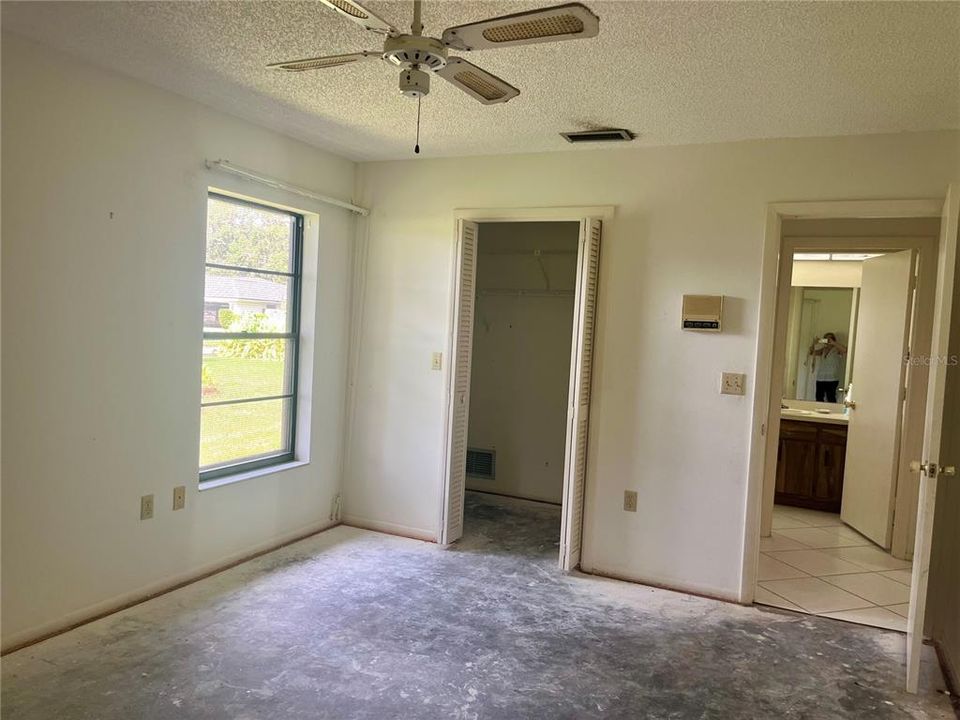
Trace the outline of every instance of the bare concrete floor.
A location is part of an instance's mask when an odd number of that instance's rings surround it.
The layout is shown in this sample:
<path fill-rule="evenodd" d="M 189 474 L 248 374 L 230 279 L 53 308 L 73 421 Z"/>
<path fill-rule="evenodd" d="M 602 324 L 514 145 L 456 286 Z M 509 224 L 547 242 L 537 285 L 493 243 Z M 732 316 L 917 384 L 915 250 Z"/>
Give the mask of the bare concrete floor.
<path fill-rule="evenodd" d="M 903 635 L 817 617 L 734 605 L 626 583 L 561 573 L 555 567 L 560 512 L 553 507 L 470 493 L 465 539 L 451 549 L 342 526 L 172 593 L 13 654 L 2 660 L 2 718 L 17 719 L 133 719 L 436 718 L 571 718 L 797 718 L 953 718 L 948 698 L 936 692 L 942 682 L 934 662 L 925 663 L 925 692 L 915 697 L 902 693 Z"/>

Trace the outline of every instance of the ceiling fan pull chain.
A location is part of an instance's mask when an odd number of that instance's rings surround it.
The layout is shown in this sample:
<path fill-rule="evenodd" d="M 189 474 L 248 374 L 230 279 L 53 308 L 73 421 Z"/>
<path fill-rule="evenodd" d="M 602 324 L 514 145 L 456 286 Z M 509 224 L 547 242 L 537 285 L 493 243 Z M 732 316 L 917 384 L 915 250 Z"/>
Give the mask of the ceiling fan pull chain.
<path fill-rule="evenodd" d="M 420 150 L 419 142 L 420 128 L 421 102 L 422 97 L 418 96 L 418 105 L 417 124 L 416 135 L 415 154 L 419 154 Z"/>

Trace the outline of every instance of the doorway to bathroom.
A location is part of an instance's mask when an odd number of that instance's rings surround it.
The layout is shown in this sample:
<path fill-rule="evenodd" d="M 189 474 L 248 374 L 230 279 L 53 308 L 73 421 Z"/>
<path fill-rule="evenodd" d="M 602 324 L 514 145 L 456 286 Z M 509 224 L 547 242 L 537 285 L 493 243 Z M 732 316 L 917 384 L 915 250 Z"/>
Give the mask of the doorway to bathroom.
<path fill-rule="evenodd" d="M 910 460 L 921 456 L 929 368 L 909 361 L 914 349 L 930 347 L 936 279 L 939 218 L 828 219 L 786 219 L 781 226 L 785 250 L 789 252 L 789 284 L 780 294 L 776 315 L 784 320 L 773 349 L 780 362 L 778 430 L 767 438 L 768 446 L 754 602 L 906 632 L 908 620 L 920 478 L 910 469 Z"/>

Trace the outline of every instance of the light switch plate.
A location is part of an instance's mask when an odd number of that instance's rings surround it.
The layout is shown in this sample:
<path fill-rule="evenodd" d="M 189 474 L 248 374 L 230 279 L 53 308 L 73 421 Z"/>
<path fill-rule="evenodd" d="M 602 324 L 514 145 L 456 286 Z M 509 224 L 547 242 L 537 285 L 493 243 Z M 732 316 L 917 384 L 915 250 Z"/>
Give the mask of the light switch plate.
<path fill-rule="evenodd" d="M 153 518 L 154 512 L 154 495 L 152 494 L 141 496 L 140 513 L 140 519 L 144 520 Z"/>
<path fill-rule="evenodd" d="M 185 486 L 178 486 L 174 488 L 173 495 L 173 503 L 172 508 L 174 511 L 183 509 L 185 506 Z"/>
<path fill-rule="evenodd" d="M 741 373 L 733 373 L 723 372 L 721 380 L 721 394 L 742 396 L 745 395 L 746 375 Z"/>
<path fill-rule="evenodd" d="M 629 512 L 637 512 L 638 496 L 636 491 L 624 490 L 624 497 L 623 510 Z"/>
<path fill-rule="evenodd" d="M 442 369 L 442 352 L 433 352 L 432 355 L 431 366 L 431 370 L 438 371 Z"/>

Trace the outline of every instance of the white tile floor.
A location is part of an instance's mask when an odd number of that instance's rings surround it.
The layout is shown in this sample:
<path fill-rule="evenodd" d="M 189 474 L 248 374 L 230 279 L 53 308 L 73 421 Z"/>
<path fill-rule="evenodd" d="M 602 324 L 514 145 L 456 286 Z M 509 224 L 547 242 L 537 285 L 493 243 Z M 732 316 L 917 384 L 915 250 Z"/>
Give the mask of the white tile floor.
<path fill-rule="evenodd" d="M 761 539 L 758 579 L 755 599 L 757 603 L 905 632 L 909 603 L 911 562 L 894 558 L 852 529 L 843 524 L 838 515 L 799 508 L 776 505 L 774 511 L 772 537 Z"/>

